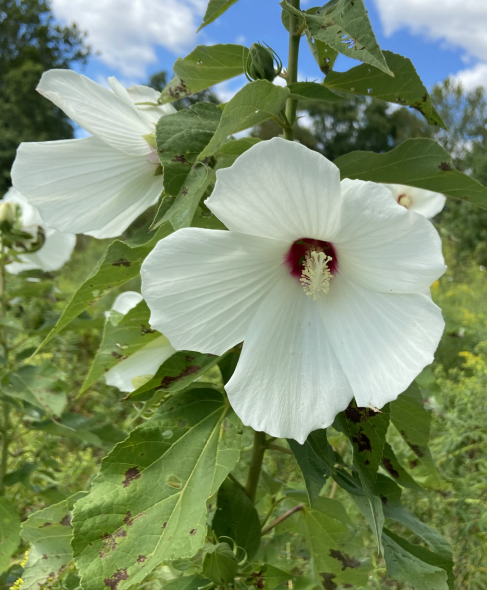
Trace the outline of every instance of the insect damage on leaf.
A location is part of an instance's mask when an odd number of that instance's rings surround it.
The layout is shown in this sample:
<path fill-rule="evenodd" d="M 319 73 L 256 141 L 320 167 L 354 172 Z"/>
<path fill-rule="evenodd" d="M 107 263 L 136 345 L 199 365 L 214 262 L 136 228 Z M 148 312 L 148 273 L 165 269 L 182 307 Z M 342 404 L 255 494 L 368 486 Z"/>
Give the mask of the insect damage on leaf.
<path fill-rule="evenodd" d="M 386 470 L 396 479 L 400 477 L 400 475 L 397 470 L 393 467 L 391 460 L 389 458 L 383 457 L 382 460 L 383 465 Z"/>
<path fill-rule="evenodd" d="M 357 568 L 361 565 L 359 561 L 351 556 L 338 550 L 330 549 L 329 553 L 331 557 L 340 561 L 342 565 L 342 572 L 348 568 Z"/>
<path fill-rule="evenodd" d="M 141 475 L 139 470 L 137 466 L 127 469 L 124 475 L 125 477 L 123 483 L 123 487 L 125 488 L 129 486 L 134 480 L 139 479 Z"/>
<path fill-rule="evenodd" d="M 128 579 L 127 567 L 122 569 L 118 569 L 111 577 L 104 579 L 104 585 L 112 589 L 113 590 L 117 590 L 118 586 L 120 582 Z"/>
<path fill-rule="evenodd" d="M 441 162 L 438 168 L 443 171 L 452 171 L 452 167 L 449 163 L 445 162 Z"/>
<path fill-rule="evenodd" d="M 113 534 L 105 533 L 100 538 L 105 542 L 101 550 L 100 548 L 99 555 L 101 559 L 105 558 L 116 549 L 117 545 L 117 539 L 123 538 L 127 537 L 127 532 L 124 528 L 119 528 Z"/>
<path fill-rule="evenodd" d="M 127 267 L 127 268 L 131 266 L 131 262 L 123 258 L 120 258 L 112 263 L 112 266 L 120 267 L 122 266 Z"/>

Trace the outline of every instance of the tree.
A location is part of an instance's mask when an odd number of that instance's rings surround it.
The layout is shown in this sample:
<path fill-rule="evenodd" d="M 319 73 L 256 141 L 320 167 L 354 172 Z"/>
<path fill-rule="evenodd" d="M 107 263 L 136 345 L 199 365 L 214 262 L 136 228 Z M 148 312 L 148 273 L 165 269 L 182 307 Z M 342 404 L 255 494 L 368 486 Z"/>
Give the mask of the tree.
<path fill-rule="evenodd" d="M 18 144 L 23 141 L 42 141 L 73 138 L 73 129 L 66 115 L 38 94 L 35 89 L 43 71 L 54 68 L 67 68 L 76 63 L 84 64 L 92 49 L 85 42 L 85 33 L 81 32 L 75 24 L 63 27 L 56 24 L 48 0 L 0 0 L 0 101 L 2 105 L 0 112 L 0 195 L 10 187 L 10 171 Z"/>

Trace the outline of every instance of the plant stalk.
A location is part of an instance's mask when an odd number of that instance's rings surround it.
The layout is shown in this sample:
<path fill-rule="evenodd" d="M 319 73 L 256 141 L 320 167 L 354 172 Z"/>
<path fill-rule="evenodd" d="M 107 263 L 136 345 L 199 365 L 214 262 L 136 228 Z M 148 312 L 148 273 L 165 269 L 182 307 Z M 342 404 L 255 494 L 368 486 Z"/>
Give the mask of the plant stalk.
<path fill-rule="evenodd" d="M 289 15 L 289 46 L 288 65 L 286 77 L 288 86 L 293 83 L 297 82 L 299 49 L 301 35 L 301 31 L 299 25 L 299 18 L 294 15 Z M 294 126 L 296 122 L 297 100 L 288 98 L 286 104 L 285 114 L 289 124 L 289 128 L 284 130 L 284 138 L 290 140 L 294 140 Z M 300 0 L 290 0 L 290 4 L 300 10 Z"/>
<path fill-rule="evenodd" d="M 297 512 L 304 508 L 304 504 L 299 504 L 288 511 L 273 521 L 265 528 L 261 532 L 262 536 L 268 533 L 276 526 Z"/>
<path fill-rule="evenodd" d="M 263 460 L 266 449 L 266 433 L 255 431 L 254 436 L 254 442 L 251 461 L 248 474 L 245 490 L 247 495 L 252 502 L 255 503 L 255 498 Z"/>

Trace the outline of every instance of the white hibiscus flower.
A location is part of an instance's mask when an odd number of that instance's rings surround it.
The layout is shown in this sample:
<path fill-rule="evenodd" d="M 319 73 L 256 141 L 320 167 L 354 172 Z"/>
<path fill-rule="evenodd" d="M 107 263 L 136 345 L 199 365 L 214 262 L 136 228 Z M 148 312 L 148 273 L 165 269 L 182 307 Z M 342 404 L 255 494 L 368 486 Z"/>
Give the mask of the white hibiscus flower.
<path fill-rule="evenodd" d="M 395 200 L 401 205 L 407 209 L 413 211 L 422 215 L 429 219 L 434 217 L 441 212 L 445 205 L 446 197 L 442 194 L 431 191 L 400 184 L 384 184 L 392 193 Z"/>
<path fill-rule="evenodd" d="M 161 336 L 147 345 L 113 367 L 105 374 L 105 380 L 107 384 L 117 387 L 121 392 L 131 392 L 147 381 L 156 373 L 158 369 L 175 351 L 164 336 Z M 136 292 L 129 291 L 121 294 L 117 297 L 112 307 L 112 311 L 125 315 L 142 300 L 142 295 Z"/>
<path fill-rule="evenodd" d="M 2 203 L 14 203 L 20 207 L 20 222 L 23 229 L 33 236 L 35 242 L 40 227 L 44 234 L 44 243 L 36 252 L 18 254 L 18 260 L 9 264 L 5 268 L 10 274 L 17 274 L 23 271 L 38 269 L 46 271 L 52 271 L 60 269 L 70 258 L 76 243 L 76 235 L 69 233 L 61 233 L 53 229 L 47 228 L 36 208 L 29 204 L 23 195 L 14 188 L 10 188 L 3 198 Z"/>
<path fill-rule="evenodd" d="M 427 293 L 430 285 L 445 272 L 440 237 L 426 218 L 396 206 L 386 189 L 374 183 L 341 179 L 337 167 L 319 154 L 296 143 L 277 138 L 253 146 L 229 168 L 218 172 L 216 186 L 206 205 L 231 231 L 220 231 L 191 228 L 181 229 L 159 242 L 142 266 L 142 293 L 151 311 L 151 325 L 165 334 L 176 350 L 185 349 L 220 355 L 241 341 L 245 342 L 238 365 L 226 388 L 231 404 L 244 423 L 273 436 L 293 438 L 303 443 L 311 431 L 331 425 L 337 413 L 345 409 L 354 396 L 359 406 L 381 407 L 402 393 L 425 366 L 431 363 L 444 327 L 441 312 Z"/>
<path fill-rule="evenodd" d="M 118 236 L 144 211 L 156 202 L 163 189 L 163 177 L 158 172 L 158 160 L 154 150 L 144 137 L 154 132 L 156 123 L 161 116 L 175 112 L 174 106 L 168 105 L 154 107 L 135 104 L 142 102 L 156 102 L 159 92 L 144 86 L 135 86 L 127 90 L 113 77 L 108 80 L 112 91 L 71 70 L 51 70 L 43 74 L 37 90 L 61 109 L 75 122 L 93 136 L 81 139 L 20 144 L 12 171 L 13 184 L 40 212 L 42 217 L 49 226 L 60 231 L 71 231 L 103 238 Z"/>

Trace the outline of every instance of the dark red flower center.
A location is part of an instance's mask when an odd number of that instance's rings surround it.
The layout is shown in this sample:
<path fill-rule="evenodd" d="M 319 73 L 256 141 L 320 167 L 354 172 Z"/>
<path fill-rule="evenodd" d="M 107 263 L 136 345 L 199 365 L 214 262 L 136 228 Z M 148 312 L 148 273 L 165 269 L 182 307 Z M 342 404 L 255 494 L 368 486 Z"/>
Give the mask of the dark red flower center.
<path fill-rule="evenodd" d="M 285 262 L 290 271 L 291 275 L 299 279 L 302 275 L 307 254 L 314 252 L 322 252 L 327 256 L 331 257 L 328 267 L 333 276 L 337 270 L 338 262 L 334 246 L 329 242 L 308 238 L 301 238 L 292 244 L 285 258 Z"/>

